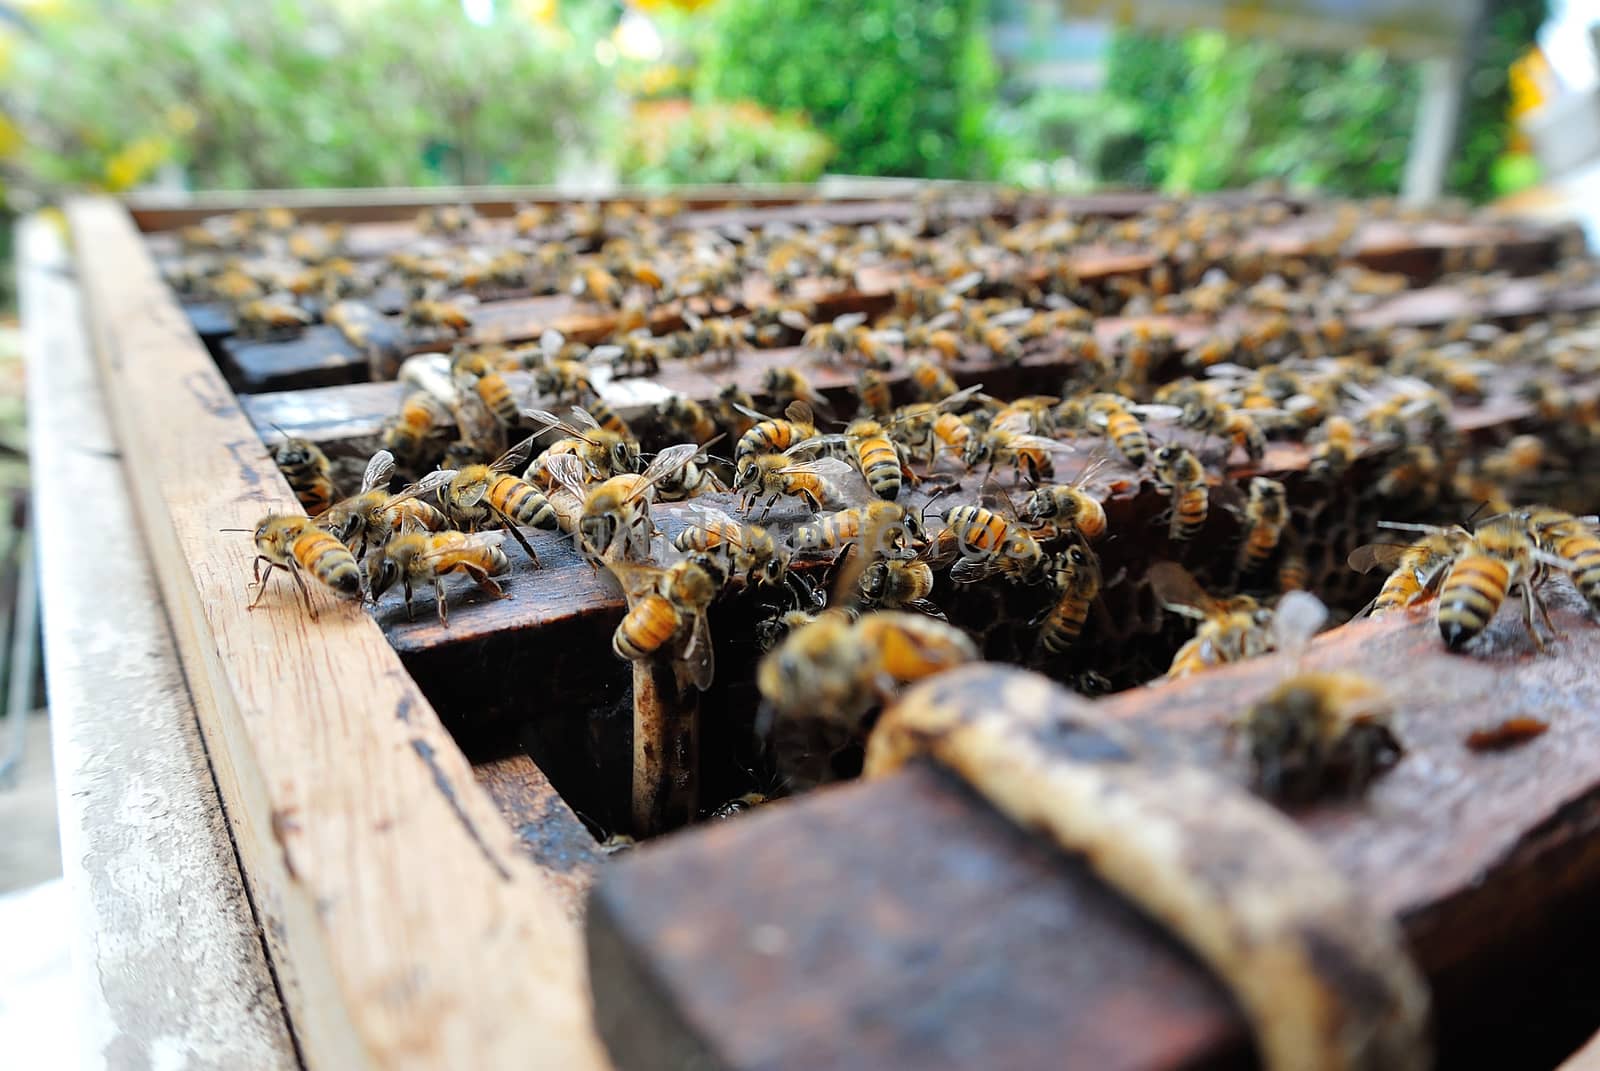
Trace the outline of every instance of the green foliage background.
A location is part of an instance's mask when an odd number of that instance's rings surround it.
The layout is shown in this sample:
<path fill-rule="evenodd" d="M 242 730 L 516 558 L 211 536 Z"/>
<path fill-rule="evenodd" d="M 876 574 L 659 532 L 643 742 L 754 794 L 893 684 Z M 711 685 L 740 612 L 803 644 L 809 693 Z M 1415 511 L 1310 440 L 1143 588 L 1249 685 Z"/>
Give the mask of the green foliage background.
<path fill-rule="evenodd" d="M 979 0 L 722 0 L 710 10 L 701 80 L 707 92 L 723 100 L 748 99 L 781 112 L 804 112 L 837 148 L 830 169 L 848 173 L 949 178 L 984 178 L 996 173 L 999 151 L 990 138 L 988 122 L 994 102 L 995 72 L 986 38 L 986 5 Z"/>

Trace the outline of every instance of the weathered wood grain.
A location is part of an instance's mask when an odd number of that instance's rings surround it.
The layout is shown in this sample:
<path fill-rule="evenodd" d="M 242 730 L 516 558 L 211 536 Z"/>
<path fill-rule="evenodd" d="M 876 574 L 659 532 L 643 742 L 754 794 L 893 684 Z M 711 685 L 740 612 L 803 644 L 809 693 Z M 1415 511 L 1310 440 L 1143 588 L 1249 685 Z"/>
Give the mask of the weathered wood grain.
<path fill-rule="evenodd" d="M 1222 999 L 1193 1008 L 1205 978 L 1161 935 L 1131 934 L 1096 896 L 1105 895 L 1071 859 L 1048 863 L 1053 893 L 1074 912 L 1070 925 L 1027 926 L 1038 882 L 1018 881 L 1018 871 L 1038 849 L 1015 831 L 968 839 L 946 824 L 952 811 L 975 824 L 988 809 L 942 775 L 927 769 L 810 796 L 625 858 L 604 872 L 592 895 L 590 943 L 598 1022 L 621 1067 L 651 1067 L 651 1046 L 700 1048 L 717 1068 L 811 1066 L 818 1051 L 842 1065 L 958 1064 L 967 1040 L 1028 1046 L 1018 1065 L 1051 1065 L 1083 1055 L 1088 1066 L 1190 1067 L 1243 1040 L 1242 1027 Z M 1397 918 L 1434 987 L 1444 1066 L 1465 1055 L 1529 1066 L 1552 1063 L 1581 1040 L 1568 1017 L 1536 1035 L 1518 1028 L 1535 1006 L 1549 1012 L 1553 977 L 1573 1001 L 1573 984 L 1550 966 L 1564 955 L 1589 962 L 1583 983 L 1597 992 L 1588 939 L 1575 943 L 1571 928 L 1600 886 L 1600 677 L 1600 629 L 1564 580 L 1549 588 L 1562 637 L 1546 655 L 1535 654 L 1516 613 L 1504 613 L 1472 655 L 1449 655 L 1427 613 L 1362 621 L 1319 638 L 1305 659 L 1306 668 L 1356 668 L 1389 685 L 1407 755 L 1361 799 L 1326 802 L 1294 812 L 1302 827 L 1381 909 Z M 1275 656 L 1102 700 L 1153 751 L 1194 760 L 1244 783 L 1244 756 L 1227 748 L 1227 725 L 1248 698 L 1263 693 L 1293 667 Z M 1516 749 L 1482 754 L 1464 745 L 1467 733 L 1519 712 L 1549 720 L 1549 732 Z M 654 988 L 652 1015 L 628 1020 L 609 997 Z M 1021 966 L 1034 953 L 1061 970 L 1040 980 Z M 1003 1008 L 1039 1009 L 1023 1030 L 1008 1027 Z M 1158 986 L 1127 980 L 1140 969 L 1170 972 Z"/>
<path fill-rule="evenodd" d="M 521 1064 L 583 1068 L 605 1065 L 591 1029 L 578 936 L 550 872 L 531 862 L 367 613 L 322 598 L 321 620 L 310 622 L 287 589 L 269 595 L 258 612 L 247 612 L 243 590 L 251 555 L 247 539 L 217 529 L 248 526 L 269 509 L 294 509 L 289 490 L 259 449 L 259 440 L 159 277 L 127 213 L 113 202 L 85 198 L 68 206 L 95 346 L 135 498 L 245 871 L 306 1060 L 323 1067 L 474 1067 Z"/>
<path fill-rule="evenodd" d="M 296 1068 L 300 1065 L 237 863 L 189 693 L 136 523 L 87 339 L 79 294 L 60 229 L 37 216 L 24 221 L 18 231 L 19 289 L 28 369 L 30 454 L 54 474 L 36 485 L 34 499 L 47 674 L 66 884 L 72 905 L 77 1064 L 87 1069 L 135 1066 L 158 1052 L 195 1069 Z M 83 502 L 94 502 L 94 524 L 84 524 Z"/>
<path fill-rule="evenodd" d="M 473 773 L 519 839 L 528 855 L 547 873 L 550 882 L 573 919 L 581 922 L 583 902 L 596 867 L 604 857 L 595 840 L 583 826 L 572 821 L 570 810 L 533 761 L 523 753 L 474 763 Z"/>

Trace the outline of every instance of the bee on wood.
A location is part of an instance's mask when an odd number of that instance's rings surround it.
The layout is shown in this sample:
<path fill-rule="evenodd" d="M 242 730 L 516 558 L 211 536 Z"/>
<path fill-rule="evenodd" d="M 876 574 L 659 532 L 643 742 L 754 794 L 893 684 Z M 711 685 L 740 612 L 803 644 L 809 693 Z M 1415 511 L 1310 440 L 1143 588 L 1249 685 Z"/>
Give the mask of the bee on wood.
<path fill-rule="evenodd" d="M 1396 608 L 1406 608 L 1433 594 L 1444 570 L 1460 551 L 1471 534 L 1465 528 L 1456 527 L 1429 531 L 1410 543 L 1376 543 L 1360 546 L 1349 555 L 1348 563 L 1356 572 L 1367 573 L 1378 567 L 1391 570 L 1379 593 L 1362 612 L 1377 615 Z"/>
<path fill-rule="evenodd" d="M 437 614 L 441 625 L 449 626 L 443 580 L 449 573 L 458 572 L 467 576 L 484 592 L 496 598 L 511 598 L 493 578 L 510 572 L 509 562 L 500 545 L 502 534 L 498 532 L 465 533 L 447 530 L 439 532 L 406 531 L 393 537 L 368 560 L 369 593 L 374 602 L 397 581 L 402 584 L 408 619 L 415 620 L 412 603 L 413 587 L 428 582 L 434 589 Z"/>
<path fill-rule="evenodd" d="M 395 458 L 389 451 L 379 450 L 369 461 L 358 493 L 335 503 L 317 519 L 318 525 L 333 533 L 359 557 L 365 556 L 369 547 L 380 547 L 394 534 L 402 529 L 435 532 L 446 529 L 448 522 L 441 512 L 422 500 L 413 497 L 389 495 L 388 487 L 395 471 Z"/>
<path fill-rule="evenodd" d="M 1142 422 L 1130 409 L 1126 400 L 1111 394 L 1096 395 L 1087 412 L 1087 421 L 1091 426 L 1100 428 L 1116 448 L 1131 465 L 1142 468 L 1150 458 L 1150 442 Z"/>
<path fill-rule="evenodd" d="M 815 389 L 804 375 L 792 367 L 781 366 L 769 369 L 764 373 L 759 390 L 773 398 L 775 405 L 787 407 L 798 401 L 817 409 L 828 410 L 827 400 Z"/>
<path fill-rule="evenodd" d="M 937 561 L 956 559 L 949 570 L 952 581 L 963 584 L 978 582 L 992 576 L 1000 576 L 1015 584 L 1038 584 L 1048 579 L 1051 562 L 1035 537 L 1015 517 L 1015 510 L 1006 505 L 992 509 L 981 505 L 967 504 L 958 506 L 945 513 L 944 528 L 935 541 L 930 555 Z"/>
<path fill-rule="evenodd" d="M 1356 455 L 1355 426 L 1349 419 L 1341 416 L 1331 415 L 1321 424 L 1319 437 L 1312 449 L 1307 472 L 1313 479 L 1328 482 L 1338 479 L 1345 472 Z"/>
<path fill-rule="evenodd" d="M 291 488 L 309 516 L 315 517 L 327 510 L 337 497 L 337 490 L 331 475 L 331 464 L 325 453 L 315 444 L 306 439 L 282 433 L 285 439 L 274 448 L 273 457 Z"/>
<path fill-rule="evenodd" d="M 1098 540 L 1105 532 L 1107 521 L 1102 502 L 1084 489 L 1107 463 L 1103 457 L 1087 465 L 1071 484 L 1046 486 L 1034 489 L 1024 501 L 1019 513 L 1022 519 L 1033 525 L 1047 525 L 1074 530 L 1090 541 Z"/>
<path fill-rule="evenodd" d="M 817 436 L 815 421 L 810 405 L 797 400 L 785 408 L 785 419 L 768 419 L 753 411 L 747 411 L 735 403 L 735 410 L 756 420 L 740 437 L 735 448 L 734 459 L 737 467 L 756 455 L 780 454 L 801 442 Z"/>
<path fill-rule="evenodd" d="M 719 435 L 718 425 L 706 408 L 696 401 L 684 395 L 675 394 L 656 406 L 655 416 L 669 436 L 675 439 L 692 441 L 702 446 Z"/>
<path fill-rule="evenodd" d="M 714 652 L 705 611 L 724 589 L 727 575 L 722 562 L 713 554 L 693 553 L 664 569 L 625 560 L 607 560 L 606 565 L 628 591 L 630 608 L 613 635 L 613 649 L 618 656 L 631 661 L 642 661 L 670 651 L 683 676 L 702 692 L 710 686 L 714 676 Z"/>
<path fill-rule="evenodd" d="M 260 520 L 252 533 L 257 553 L 253 563 L 253 583 L 260 586 L 248 609 L 253 610 L 259 605 L 274 571 L 285 571 L 298 586 L 310 618 L 318 617 L 305 578 L 308 574 L 340 599 L 358 601 L 361 597 L 361 575 L 355 559 L 348 548 L 331 534 L 317 527 L 305 516 L 269 514 Z"/>
<path fill-rule="evenodd" d="M 421 465 L 426 455 L 451 419 L 448 408 L 427 392 L 419 390 L 409 393 L 403 401 L 397 416 L 387 423 L 381 436 L 382 447 L 390 451 L 407 466 L 414 469 Z"/>
<path fill-rule="evenodd" d="M 547 471 L 557 484 L 583 505 L 575 527 L 579 546 L 591 561 L 614 560 L 615 556 L 635 560 L 646 558 L 655 529 L 650 508 L 655 499 L 657 484 L 670 477 L 700 454 L 700 448 L 694 444 L 679 444 L 667 448 L 655 457 L 642 473 L 626 473 L 613 476 L 592 487 L 584 482 L 581 462 L 574 455 L 563 455 L 549 459 Z"/>
<path fill-rule="evenodd" d="M 1447 647 L 1456 651 L 1483 633 L 1508 594 L 1521 594 L 1524 623 L 1537 648 L 1544 651 L 1545 643 L 1534 617 L 1536 609 L 1551 633 L 1556 631 L 1535 585 L 1543 576 L 1543 565 L 1571 572 L 1572 563 L 1539 550 L 1526 517 L 1514 514 L 1489 519 L 1474 530 L 1442 573 L 1436 616 L 1438 627 Z"/>
<path fill-rule="evenodd" d="M 1595 533 L 1596 517 L 1580 517 L 1546 506 L 1531 506 L 1522 511 L 1541 551 L 1571 564 L 1568 570 L 1575 585 L 1595 613 L 1600 613 L 1600 537 Z"/>
<path fill-rule="evenodd" d="M 261 339 L 298 334 L 313 322 L 311 315 L 290 300 L 265 297 L 245 302 L 238 309 L 236 316 L 238 333 L 243 337 Z"/>
<path fill-rule="evenodd" d="M 520 420 L 520 411 L 518 403 L 509 385 L 490 356 L 486 354 L 469 350 L 458 354 L 451 361 L 452 374 L 457 390 L 472 390 L 490 414 L 503 425 L 513 428 Z"/>
<path fill-rule="evenodd" d="M 549 445 L 529 467 L 523 478 L 548 487 L 550 481 L 547 471 L 547 459 L 564 454 L 574 455 L 582 461 L 587 474 L 585 482 L 596 482 L 618 475 L 637 472 L 640 467 L 640 446 L 633 438 L 605 429 L 593 414 L 575 406 L 571 411 L 572 421 L 564 421 L 545 410 L 532 408 L 520 411 L 529 420 L 544 427 L 546 431 L 559 430 L 567 436 Z"/>
<path fill-rule="evenodd" d="M 1250 706 L 1232 728 L 1245 741 L 1251 761 L 1253 787 L 1265 797 L 1286 802 L 1306 802 L 1328 794 L 1357 794 L 1401 757 L 1404 751 L 1392 727 L 1392 705 L 1385 690 L 1376 681 L 1356 672 L 1303 672 L 1288 678 Z"/>
<path fill-rule="evenodd" d="M 438 331 L 455 336 L 465 335 L 471 328 L 472 320 L 465 302 L 425 298 L 419 298 L 408 305 L 405 315 L 406 327 Z"/>
<path fill-rule="evenodd" d="M 741 494 L 741 508 L 747 513 L 763 495 L 766 499 L 762 515 L 766 516 L 780 497 L 800 498 L 813 512 L 821 510 L 825 504 L 835 504 L 853 497 L 849 487 L 855 469 L 848 463 L 830 456 L 800 463 L 786 454 L 758 454 L 745 457 L 736 467 L 735 487 Z"/>
<path fill-rule="evenodd" d="M 861 369 L 857 376 L 856 389 L 862 415 L 881 420 L 889 416 L 893 408 L 893 400 L 890 385 L 881 372 L 871 368 Z"/>
<path fill-rule="evenodd" d="M 684 311 L 683 318 L 689 329 L 687 336 L 687 356 L 694 357 L 715 355 L 724 366 L 733 364 L 740 353 L 748 349 L 751 341 L 749 324 L 726 317 L 714 317 L 703 320 L 692 312 Z M 795 397 L 806 397 L 801 393 L 796 393 Z"/>
<path fill-rule="evenodd" d="M 733 573 L 748 582 L 775 587 L 790 578 L 791 552 L 769 530 L 753 524 L 741 523 L 722 511 L 700 506 L 691 513 L 691 523 L 675 536 L 674 545 L 681 552 L 720 553 L 725 557 Z"/>
<path fill-rule="evenodd" d="M 520 526 L 552 530 L 558 527 L 557 515 L 548 498 L 536 487 L 511 473 L 526 462 L 534 438 L 528 437 L 489 463 L 466 466 L 458 470 L 444 469 L 427 474 L 421 480 L 400 492 L 398 498 L 410 498 L 435 493 L 445 514 L 455 528 L 469 532 L 491 527 L 499 527 L 514 537 L 537 568 L 540 560 Z"/>

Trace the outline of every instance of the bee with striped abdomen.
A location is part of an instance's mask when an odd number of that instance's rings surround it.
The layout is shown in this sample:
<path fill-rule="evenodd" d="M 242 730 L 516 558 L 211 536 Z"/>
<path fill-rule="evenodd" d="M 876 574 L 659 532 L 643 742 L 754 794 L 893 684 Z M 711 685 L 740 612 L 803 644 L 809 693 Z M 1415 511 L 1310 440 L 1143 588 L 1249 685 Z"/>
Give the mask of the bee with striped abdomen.
<path fill-rule="evenodd" d="M 1272 648 L 1271 628 L 1274 612 L 1245 595 L 1222 600 L 1205 592 L 1188 572 L 1174 562 L 1162 561 L 1153 564 L 1146 574 L 1158 602 L 1165 610 L 1200 621 L 1195 635 L 1176 652 L 1167 674 L 1169 678 L 1182 677 L 1214 666 L 1238 661 L 1265 653 Z"/>
<path fill-rule="evenodd" d="M 613 635 L 613 649 L 619 657 L 636 662 L 669 652 L 686 679 L 702 692 L 710 686 L 714 675 L 714 655 L 706 612 L 725 587 L 727 574 L 721 561 L 713 554 L 693 553 L 664 569 L 629 561 L 607 561 L 607 567 L 622 583 L 629 596 L 630 608 Z"/>
<path fill-rule="evenodd" d="M 1129 463 L 1136 467 L 1143 467 L 1151 455 L 1149 439 L 1142 422 L 1130 409 L 1131 403 L 1115 394 L 1100 394 L 1090 403 L 1086 416 L 1089 425 L 1100 429 Z"/>
<path fill-rule="evenodd" d="M 1348 563 L 1356 572 L 1366 573 L 1379 567 L 1391 570 L 1378 595 L 1362 612 L 1375 615 L 1397 608 L 1409 607 L 1435 591 L 1445 569 L 1461 550 L 1471 533 L 1458 526 L 1446 529 L 1436 529 L 1426 532 L 1411 543 L 1376 543 L 1360 546 L 1349 555 Z"/>
<path fill-rule="evenodd" d="M 279 429 L 285 439 L 274 448 L 273 458 L 308 515 L 315 517 L 327 510 L 337 497 L 337 490 L 331 476 L 331 465 L 325 453 L 311 441 L 299 437 L 291 436 Z"/>
<path fill-rule="evenodd" d="M 768 529 L 752 524 L 741 523 L 720 510 L 700 506 L 690 512 L 691 523 L 675 537 L 674 546 L 684 552 L 721 553 L 727 560 L 734 574 L 741 576 L 746 582 L 774 586 L 788 579 L 791 553 Z"/>
<path fill-rule="evenodd" d="M 444 469 L 430 473 L 400 493 L 400 497 L 417 497 L 436 492 L 441 507 L 453 526 L 468 533 L 492 527 L 502 528 L 514 537 L 537 567 L 540 560 L 527 538 L 520 530 L 521 526 L 552 530 L 558 527 L 557 515 L 546 496 L 536 487 L 511 473 L 526 461 L 534 438 L 529 436 L 490 463 L 469 466 L 456 470 Z"/>
<path fill-rule="evenodd" d="M 546 429 L 564 432 L 566 437 L 549 445 L 530 466 L 523 478 L 547 487 L 550 483 L 547 468 L 548 459 L 565 454 L 578 457 L 583 463 L 589 482 L 597 482 L 620 474 L 637 472 L 640 464 L 639 444 L 631 438 L 605 429 L 591 412 L 575 406 L 571 411 L 572 422 L 565 421 L 542 409 L 523 409 L 521 414 Z"/>
<path fill-rule="evenodd" d="M 380 547 L 394 534 L 404 528 L 427 531 L 442 531 L 449 523 L 441 512 L 418 498 L 401 495 L 392 497 L 387 489 L 395 471 L 395 459 L 388 451 L 380 450 L 369 460 L 358 494 L 335 503 L 317 519 L 318 526 L 332 532 L 359 557 L 365 556 L 370 547 Z"/>
<path fill-rule="evenodd" d="M 1536 609 L 1552 632 L 1556 632 L 1534 584 L 1544 575 L 1541 566 L 1548 565 L 1570 571 L 1571 563 L 1540 551 L 1525 517 L 1515 514 L 1492 518 L 1476 527 L 1449 564 L 1440 583 L 1436 621 L 1447 647 L 1455 651 L 1483 633 L 1508 594 L 1521 594 L 1524 623 L 1538 650 L 1546 646 L 1534 618 Z"/>
<path fill-rule="evenodd" d="M 734 459 L 737 466 L 757 455 L 781 454 L 798 443 L 816 436 L 817 432 L 811 407 L 803 401 L 795 401 L 785 408 L 785 419 L 769 419 L 752 412 L 746 414 L 756 418 L 756 422 L 738 439 L 735 449 Z M 734 409 L 742 411 L 742 407 L 735 405 Z"/>
<path fill-rule="evenodd" d="M 521 415 L 518 403 L 504 377 L 490 356 L 481 352 L 467 350 L 456 355 L 451 362 L 452 378 L 458 391 L 473 391 L 487 411 L 504 426 L 515 427 Z"/>
<path fill-rule="evenodd" d="M 466 533 L 448 530 L 434 533 L 407 531 L 394 536 L 368 561 L 369 595 L 374 602 L 397 581 L 402 584 L 408 619 L 414 620 L 413 587 L 426 582 L 434 588 L 437 615 L 442 626 L 449 624 L 442 578 L 455 571 L 466 575 L 484 592 L 496 598 L 511 598 L 493 578 L 510 572 L 509 562 L 500 545 L 501 532 Z"/>
<path fill-rule="evenodd" d="M 1286 493 L 1283 483 L 1262 477 L 1256 477 L 1251 480 L 1248 500 L 1243 511 L 1243 521 L 1246 528 L 1245 537 L 1238 550 L 1237 567 L 1242 574 L 1253 574 L 1264 567 L 1277 549 L 1289 520 Z"/>
<path fill-rule="evenodd" d="M 591 561 L 610 560 L 617 555 L 627 559 L 642 559 L 647 555 L 655 528 L 650 509 L 655 499 L 657 485 L 700 455 L 701 448 L 694 444 L 679 444 L 667 448 L 655 457 L 642 473 L 619 474 L 591 487 L 583 481 L 581 463 L 571 454 L 551 459 L 548 470 L 556 484 L 573 494 L 583 505 L 575 528 L 580 548 Z"/>
<path fill-rule="evenodd" d="M 742 507 L 747 513 L 761 497 L 766 496 L 763 518 L 781 496 L 800 498 L 812 511 L 819 511 L 827 504 L 838 504 L 852 497 L 849 489 L 854 470 L 850 464 L 839 459 L 828 457 L 802 462 L 784 454 L 764 454 L 745 457 L 736 468 L 735 489 L 741 492 Z"/>
<path fill-rule="evenodd" d="M 451 419 L 451 414 L 445 405 L 427 391 L 411 391 L 404 399 L 396 416 L 385 425 L 380 441 L 383 448 L 389 450 L 406 466 L 414 470 L 423 464 L 424 459 L 433 448 Z"/>
<path fill-rule="evenodd" d="M 1093 603 L 1099 596 L 1102 583 L 1102 571 L 1098 557 L 1086 543 L 1075 541 L 1055 557 L 1053 579 L 1056 601 L 1035 623 L 1040 624 L 1037 646 L 1050 654 L 1063 654 L 1076 644 L 1081 635 Z"/>
<path fill-rule="evenodd" d="M 1022 518 L 1032 524 L 1071 528 L 1093 542 L 1104 534 L 1107 522 L 1103 506 L 1099 500 L 1084 489 L 1107 462 L 1103 456 L 1088 464 L 1072 483 L 1064 485 L 1051 485 L 1034 489 L 1024 501 L 1019 513 Z"/>
<path fill-rule="evenodd" d="M 656 418 L 670 437 L 704 445 L 718 435 L 718 424 L 700 403 L 684 395 L 675 394 L 657 405 L 655 412 Z"/>
<path fill-rule="evenodd" d="M 249 607 L 252 611 L 261 602 L 274 571 L 282 570 L 288 573 L 299 589 L 309 614 L 314 620 L 317 616 L 305 578 L 308 574 L 340 599 L 357 601 L 361 596 L 361 575 L 355 558 L 347 547 L 327 531 L 317 527 L 306 516 L 269 514 L 258 523 L 252 534 L 257 553 L 253 563 L 253 582 L 260 587 Z"/>
<path fill-rule="evenodd" d="M 1185 541 L 1194 537 L 1205 524 L 1209 513 L 1209 493 L 1205 470 L 1193 452 L 1182 446 L 1169 444 L 1161 447 L 1154 453 L 1154 479 L 1172 501 L 1169 529 L 1169 538 L 1175 541 Z"/>
<path fill-rule="evenodd" d="M 856 390 L 862 415 L 882 420 L 888 417 L 893 407 L 893 401 L 890 385 L 881 372 L 870 368 L 860 370 L 857 377 Z"/>
<path fill-rule="evenodd" d="M 913 358 L 906 366 L 913 394 L 919 402 L 938 402 L 957 392 L 958 388 L 954 379 L 944 370 L 921 358 Z"/>
<path fill-rule="evenodd" d="M 455 336 L 465 335 L 472 327 L 472 319 L 465 300 L 450 301 L 426 298 L 418 298 L 410 303 L 406 309 L 404 322 L 407 327 L 431 330 Z"/>
<path fill-rule="evenodd" d="M 974 583 L 998 574 L 1012 583 L 1037 584 L 1048 578 L 1050 560 L 1036 539 L 1015 517 L 1014 510 L 1007 509 L 1005 514 L 982 505 L 965 504 L 952 509 L 944 515 L 944 528 L 935 541 L 930 555 L 938 562 L 956 558 L 950 569 L 950 578 L 957 583 Z"/>
<path fill-rule="evenodd" d="M 1532 506 L 1519 511 L 1525 516 L 1539 546 L 1546 553 L 1570 563 L 1569 571 L 1574 584 L 1595 613 L 1600 613 L 1600 537 L 1595 532 L 1596 517 L 1580 517 L 1546 506 Z"/>

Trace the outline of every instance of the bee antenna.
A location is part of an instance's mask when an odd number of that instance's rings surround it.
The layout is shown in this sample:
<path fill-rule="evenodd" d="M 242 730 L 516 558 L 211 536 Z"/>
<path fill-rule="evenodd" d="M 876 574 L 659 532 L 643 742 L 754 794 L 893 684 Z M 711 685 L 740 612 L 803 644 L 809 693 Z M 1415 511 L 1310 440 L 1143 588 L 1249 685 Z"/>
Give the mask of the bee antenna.
<path fill-rule="evenodd" d="M 220 528 L 216 531 L 223 532 L 253 532 L 256 530 L 252 528 Z"/>

